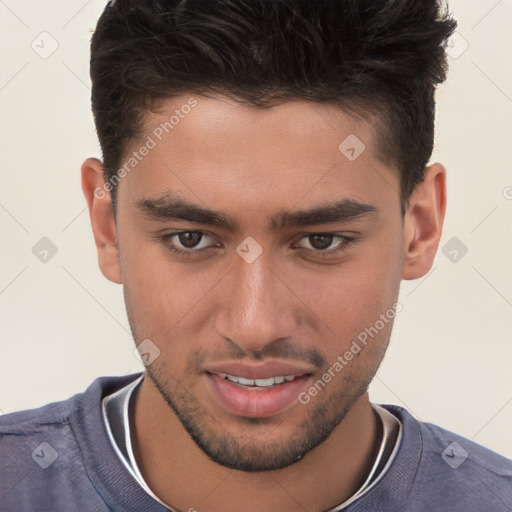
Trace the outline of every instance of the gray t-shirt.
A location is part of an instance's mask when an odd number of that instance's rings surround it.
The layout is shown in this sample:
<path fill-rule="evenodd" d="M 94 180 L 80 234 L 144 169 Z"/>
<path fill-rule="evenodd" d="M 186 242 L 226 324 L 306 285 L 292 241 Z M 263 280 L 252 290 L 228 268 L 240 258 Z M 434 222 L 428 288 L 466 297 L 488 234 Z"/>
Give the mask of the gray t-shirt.
<path fill-rule="evenodd" d="M 39 408 L 0 415 L 0 512 L 165 512 L 169 510 L 148 493 L 124 464 L 110 441 L 103 417 L 102 399 L 140 378 L 141 373 L 118 377 L 99 377 L 83 392 L 62 401 L 50 403 Z M 381 405 L 400 421 L 402 430 L 400 443 L 390 465 L 376 484 L 345 507 L 344 512 L 512 512 L 512 461 L 470 440 L 432 424 L 418 421 L 404 408 L 393 405 Z M 263 512 L 255 502 L 240 512 Z"/>

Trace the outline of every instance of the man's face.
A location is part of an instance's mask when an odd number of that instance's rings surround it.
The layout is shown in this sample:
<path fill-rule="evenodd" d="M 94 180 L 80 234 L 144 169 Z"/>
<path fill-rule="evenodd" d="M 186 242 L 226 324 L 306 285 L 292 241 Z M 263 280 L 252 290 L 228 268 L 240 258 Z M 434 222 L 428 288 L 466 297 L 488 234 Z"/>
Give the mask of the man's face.
<path fill-rule="evenodd" d="M 167 101 L 165 114 L 150 117 L 145 136 L 131 147 L 136 151 L 144 144 L 152 148 L 118 184 L 117 229 L 122 280 L 130 323 L 137 344 L 148 338 L 161 352 L 146 371 L 198 445 L 217 463 L 247 471 L 278 469 L 294 463 L 324 440 L 365 392 L 384 355 L 392 328 L 392 305 L 396 302 L 402 270 L 403 236 L 398 173 L 378 160 L 372 127 L 345 114 L 335 107 L 296 101 L 260 111 L 221 97 L 210 99 L 195 95 L 196 105 L 188 109 L 190 95 Z M 187 208 L 171 205 L 178 200 L 212 211 L 233 223 L 231 227 L 196 217 L 186 220 L 171 217 L 175 212 L 187 213 Z M 336 220 L 295 215 L 340 203 Z M 263 380 L 260 386 L 240 384 L 225 378 L 223 374 Z M 168 133 L 161 127 L 178 108 L 180 114 Z M 330 380 L 310 389 L 330 369 Z M 285 213 L 301 222 L 286 222 Z M 174 253 L 172 248 L 188 252 L 184 255 Z M 349 350 L 355 355 L 349 360 L 344 356 Z"/>

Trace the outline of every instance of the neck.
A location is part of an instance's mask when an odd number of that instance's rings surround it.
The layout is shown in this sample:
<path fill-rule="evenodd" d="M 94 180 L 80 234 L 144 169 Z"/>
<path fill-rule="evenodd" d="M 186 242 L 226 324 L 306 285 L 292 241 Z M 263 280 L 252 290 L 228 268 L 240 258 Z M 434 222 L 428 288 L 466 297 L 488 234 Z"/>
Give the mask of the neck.
<path fill-rule="evenodd" d="M 301 509 L 319 512 L 331 509 L 348 499 L 359 489 L 372 467 L 381 440 L 378 420 L 371 406 L 367 392 L 361 396 L 328 438 L 298 462 L 280 470 L 250 473 L 229 469 L 214 462 L 195 444 L 176 416 L 149 379 L 145 378 L 134 398 L 132 425 L 132 442 L 135 457 L 143 478 L 154 493 L 170 508 L 176 512 L 197 510 L 201 512 L 237 512 L 254 509 L 247 504 L 258 503 L 258 509 L 270 512 L 286 512 Z"/>

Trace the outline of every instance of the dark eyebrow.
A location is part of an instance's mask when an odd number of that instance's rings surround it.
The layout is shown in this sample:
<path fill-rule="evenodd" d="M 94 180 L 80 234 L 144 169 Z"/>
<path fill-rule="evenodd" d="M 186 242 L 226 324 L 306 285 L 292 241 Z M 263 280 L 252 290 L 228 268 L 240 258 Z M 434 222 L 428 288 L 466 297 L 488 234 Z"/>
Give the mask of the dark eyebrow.
<path fill-rule="evenodd" d="M 337 202 L 333 202 L 313 208 L 309 210 L 300 210 L 292 213 L 284 211 L 271 219 L 271 224 L 274 229 L 282 229 L 288 227 L 299 227 L 320 224 L 325 224 L 351 221 L 363 217 L 375 214 L 378 210 L 374 206 L 349 199 L 343 199 Z"/>
<path fill-rule="evenodd" d="M 189 202 L 180 197 L 168 193 L 156 198 L 142 199 L 136 203 L 136 207 L 148 217 L 159 220 L 182 220 L 194 223 L 204 224 L 227 229 L 232 232 L 236 232 L 240 230 L 239 222 L 222 212 L 218 212 Z M 362 203 L 352 199 L 343 199 L 337 202 L 332 202 L 306 210 L 301 210 L 294 212 L 282 211 L 270 218 L 270 227 L 275 230 L 293 227 L 300 227 L 321 224 L 344 222 L 375 214 L 378 209 L 371 205 Z"/>

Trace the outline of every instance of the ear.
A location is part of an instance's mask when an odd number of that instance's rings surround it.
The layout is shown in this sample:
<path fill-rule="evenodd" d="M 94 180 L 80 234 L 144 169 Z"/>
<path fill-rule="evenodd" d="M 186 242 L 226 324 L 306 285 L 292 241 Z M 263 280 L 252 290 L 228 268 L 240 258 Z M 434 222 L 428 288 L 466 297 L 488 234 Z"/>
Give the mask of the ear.
<path fill-rule="evenodd" d="M 422 277 L 431 269 L 441 237 L 446 207 L 446 169 L 440 164 L 433 164 L 425 170 L 423 182 L 417 184 L 411 196 L 407 210 L 404 217 L 404 250 L 402 270 L 402 279 L 410 280 Z"/>
<path fill-rule="evenodd" d="M 103 174 L 103 166 L 101 161 L 95 158 L 88 158 L 83 163 L 81 169 L 82 187 L 88 206 L 94 238 L 98 253 L 98 261 L 101 272 L 106 278 L 115 283 L 121 284 L 122 280 L 117 247 L 117 234 L 110 192 L 105 185 Z"/>

